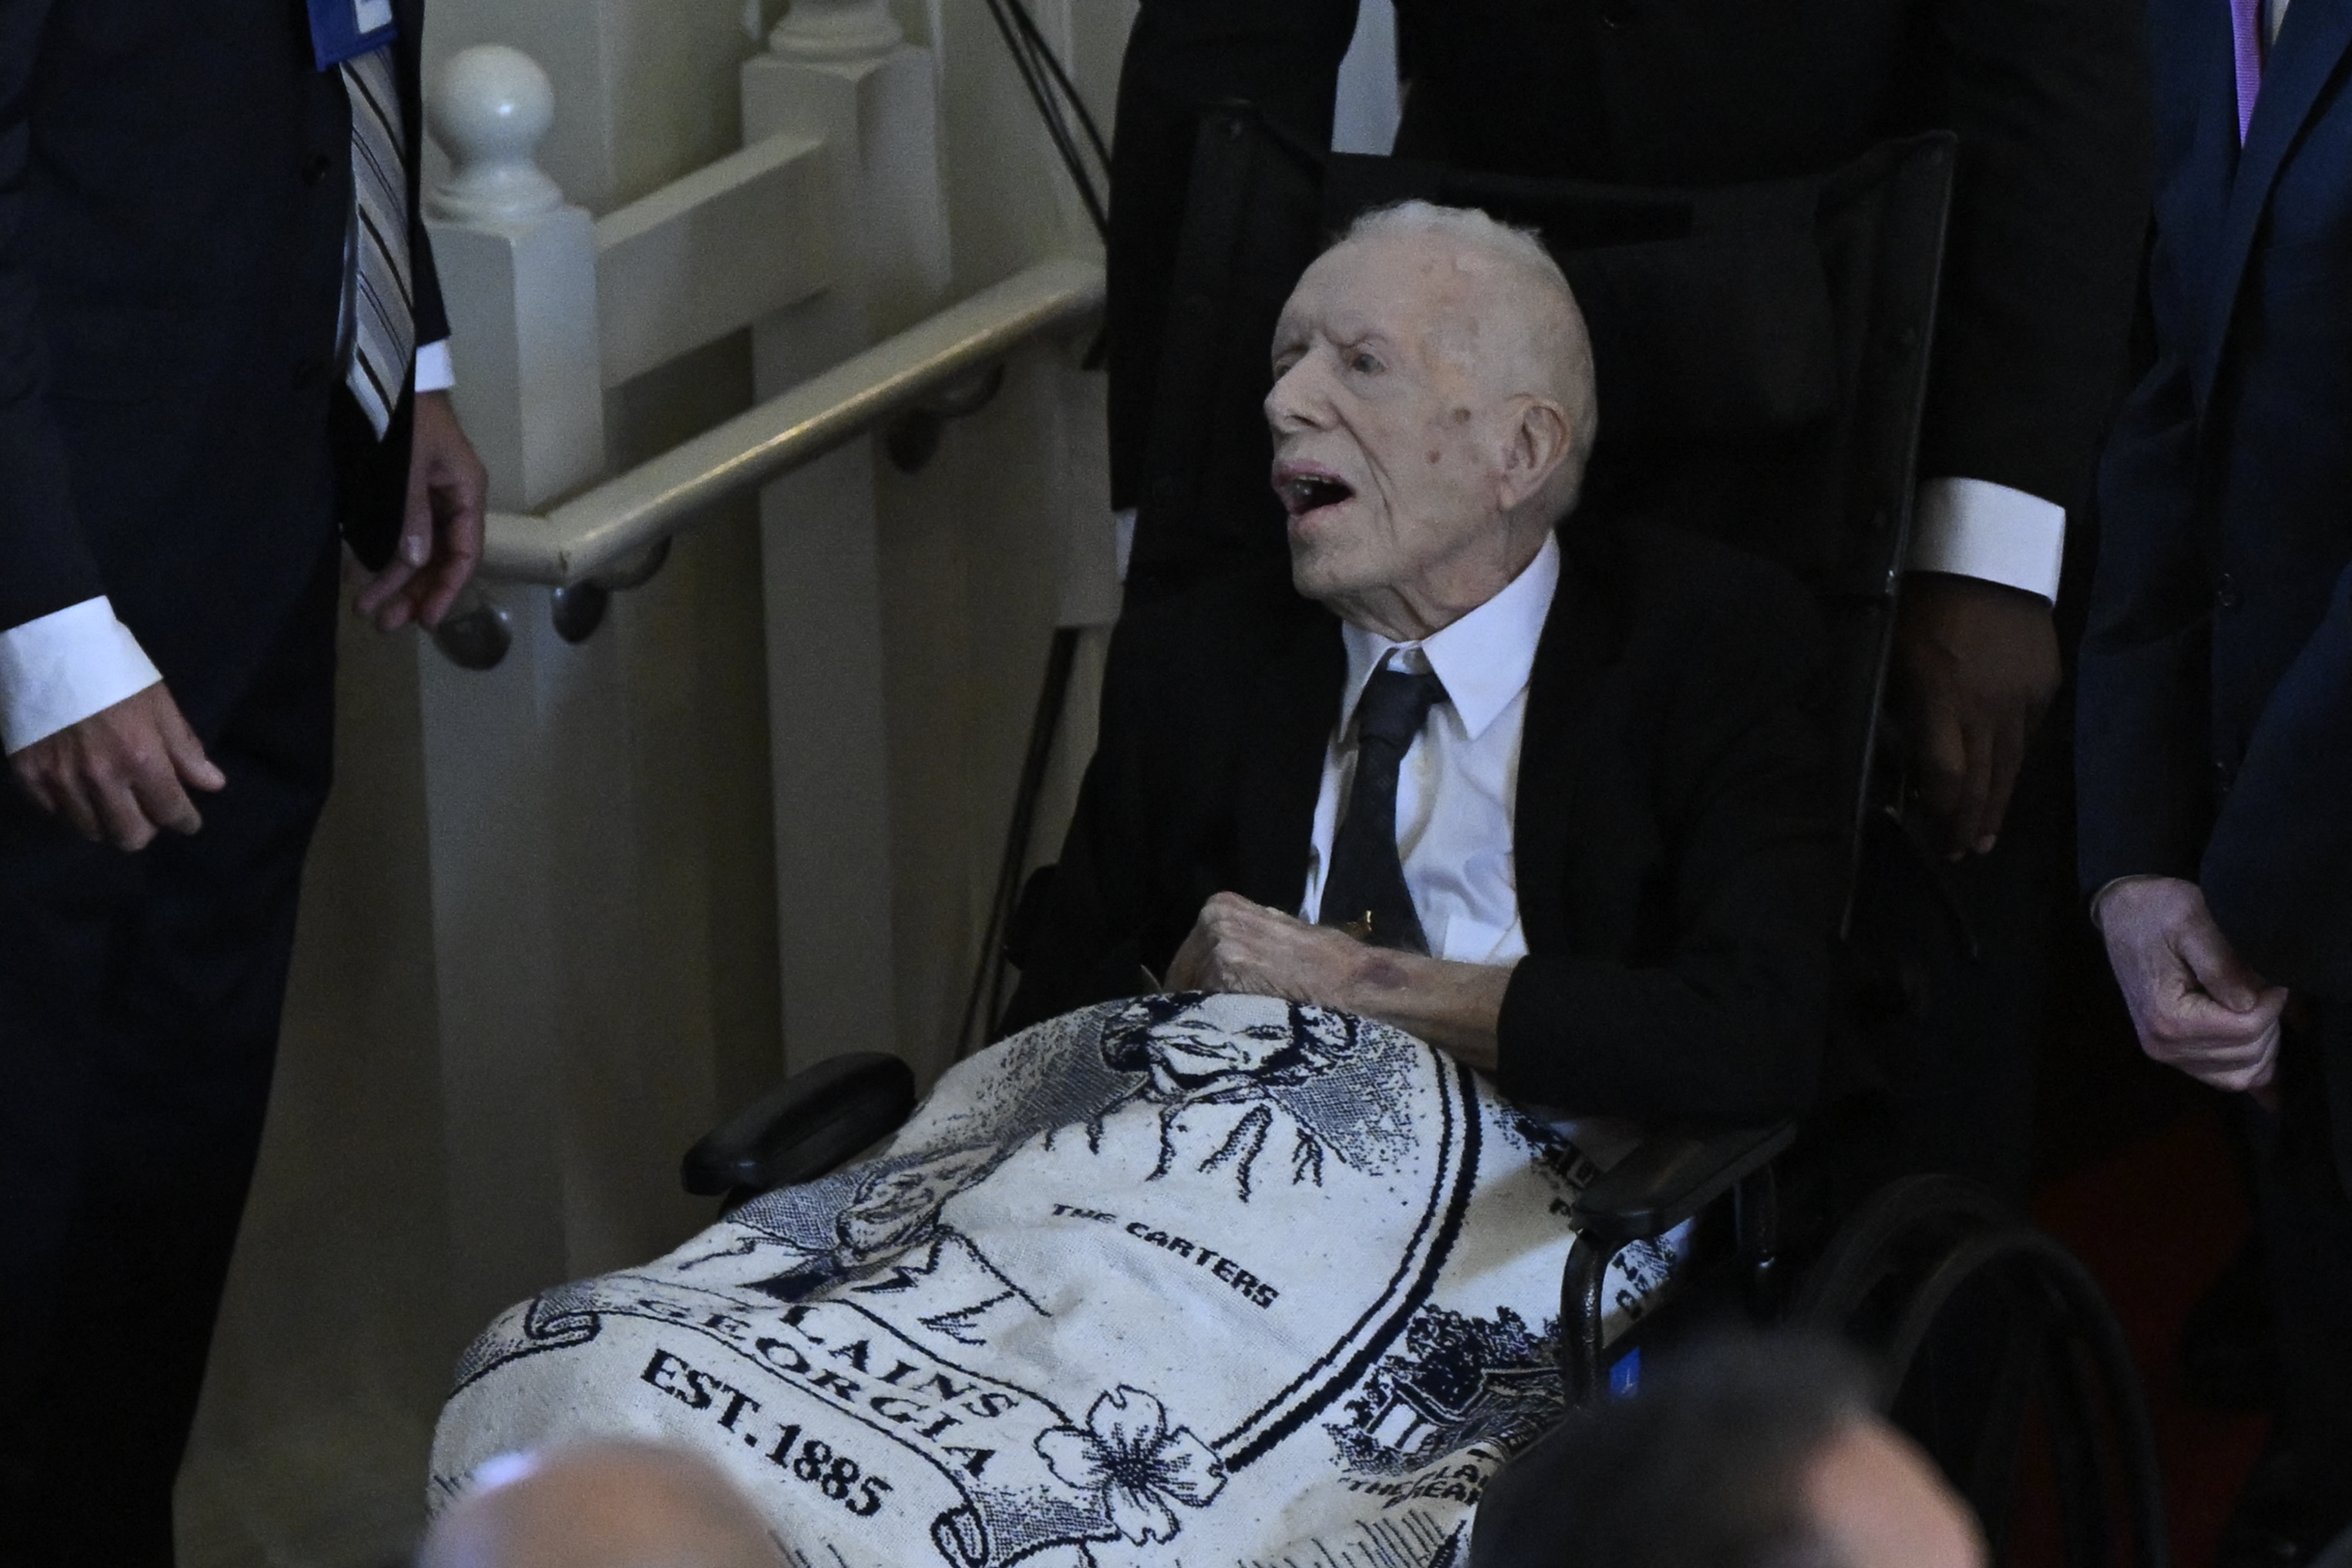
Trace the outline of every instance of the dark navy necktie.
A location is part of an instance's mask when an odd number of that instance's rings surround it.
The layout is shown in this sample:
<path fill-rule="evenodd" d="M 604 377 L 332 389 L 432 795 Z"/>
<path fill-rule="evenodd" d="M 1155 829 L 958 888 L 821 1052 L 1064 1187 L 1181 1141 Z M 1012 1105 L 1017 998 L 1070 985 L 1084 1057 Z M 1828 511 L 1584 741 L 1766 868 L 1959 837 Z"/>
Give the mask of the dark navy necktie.
<path fill-rule="evenodd" d="M 1430 949 L 1406 884 L 1396 841 L 1396 803 L 1401 763 L 1433 705 L 1445 697 L 1437 676 L 1383 669 L 1371 675 L 1357 708 L 1358 747 L 1350 795 L 1337 832 L 1319 908 L 1319 923 L 1340 927 L 1372 945 L 1424 953 Z"/>

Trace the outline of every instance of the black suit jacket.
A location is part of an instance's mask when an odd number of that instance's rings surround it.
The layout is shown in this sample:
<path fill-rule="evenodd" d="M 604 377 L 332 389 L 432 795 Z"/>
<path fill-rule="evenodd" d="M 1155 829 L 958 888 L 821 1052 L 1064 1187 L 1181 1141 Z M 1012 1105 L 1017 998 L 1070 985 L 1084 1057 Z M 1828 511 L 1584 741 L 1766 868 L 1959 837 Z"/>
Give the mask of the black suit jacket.
<path fill-rule="evenodd" d="M 1740 0 L 1398 0 L 1405 69 L 1412 83 L 1398 151 L 1485 171 L 1643 185 L 1714 185 L 1827 172 L 1886 137 L 1946 127 L 1958 133 L 1960 156 L 1919 472 L 1985 479 L 2071 506 L 2082 491 L 2118 382 L 2146 219 L 2147 111 L 2135 0 L 1830 0 L 1801 5 Z M 1130 505 L 1139 481 L 1197 113 L 1224 98 L 1245 98 L 1318 147 L 1328 143 L 1338 66 L 1351 34 L 1358 0 L 1144 0 L 1121 77 L 1109 258 L 1114 493 Z M 1601 385 L 1602 442 L 1608 444 L 1609 386 Z"/>
<path fill-rule="evenodd" d="M 314 70 L 303 0 L 0 0 L 0 630 L 103 593 L 162 670 L 201 734 L 215 720 L 315 574 L 337 517 L 364 559 L 380 564 L 395 537 L 408 460 L 408 400 L 385 441 L 373 440 L 333 366 L 351 185 L 349 110 L 339 72 Z M 412 215 L 422 125 L 417 64 L 424 0 L 395 0 L 397 78 L 408 140 Z M 446 336 L 446 321 L 420 217 L 410 232 L 418 342 Z"/>
<path fill-rule="evenodd" d="M 1577 520 L 1565 524 L 1563 574 L 1532 670 L 1514 807 L 1515 877 L 1528 954 L 1517 967 L 1501 1014 L 1499 1084 L 1517 1097 L 1582 1114 L 1766 1118 L 1801 1108 L 1817 1078 L 1837 869 L 1821 738 L 1807 707 L 1822 639 L 1810 598 L 1776 567 L 1681 533 Z M 1284 910 L 1299 905 L 1325 749 L 1336 724 L 1346 665 L 1339 621 L 1273 573 L 1214 584 L 1129 612 L 1114 634 L 1099 740 L 1055 879 L 1022 944 L 1026 963 L 1006 1027 L 1139 989 L 1139 963 L 1162 974 L 1207 897 L 1225 889 Z"/>
<path fill-rule="evenodd" d="M 2131 398 L 2102 466 L 2104 542 L 2082 661 L 2078 738 L 2082 879 L 2088 891 L 2120 875 L 2154 872 L 2201 881 L 2219 922 L 2243 955 L 2269 978 L 2334 1000 L 2336 1125 L 2352 1124 L 2352 0 L 2295 0 L 2276 42 L 2243 149 L 2238 143 L 2228 16 L 2193 0 L 2156 0 L 2148 18 L 2159 110 L 2158 228 L 2147 289 L 2160 357 Z M 2352 1187 L 2352 1141 L 2338 1135 L 2339 1161 Z"/>

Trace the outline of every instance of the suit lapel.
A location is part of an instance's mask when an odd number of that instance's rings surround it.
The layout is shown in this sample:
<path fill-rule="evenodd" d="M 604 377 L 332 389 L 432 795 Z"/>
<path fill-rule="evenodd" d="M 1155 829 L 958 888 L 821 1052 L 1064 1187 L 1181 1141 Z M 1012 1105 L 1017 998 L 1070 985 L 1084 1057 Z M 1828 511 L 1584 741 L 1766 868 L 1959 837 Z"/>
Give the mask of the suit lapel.
<path fill-rule="evenodd" d="M 1579 732 L 1621 635 L 1614 615 L 1599 588 L 1601 535 L 1596 526 L 1586 524 L 1576 547 L 1563 549 L 1562 575 L 1543 629 L 1531 672 L 1513 805 L 1514 877 L 1525 934 L 1531 947 L 1556 947 L 1564 940 L 1562 906 L 1551 891 L 1561 882 L 1576 827 L 1574 801 Z"/>
<path fill-rule="evenodd" d="M 1289 911 L 1297 909 L 1305 887 L 1307 861 L 1326 749 L 1338 718 L 1347 664 L 1338 620 L 1325 612 L 1309 616 L 1263 670 L 1250 697 L 1235 777 L 1236 891 L 1256 901 Z"/>
<path fill-rule="evenodd" d="M 2352 0 L 2292 0 L 2270 59 L 2229 192 L 2208 300 L 2209 317 L 2196 367 L 2198 405 L 2202 406 L 2217 373 L 2242 278 L 2264 210 L 2286 157 L 2352 43 Z M 2226 13 L 2220 0 L 2210 0 L 2216 13 Z"/>

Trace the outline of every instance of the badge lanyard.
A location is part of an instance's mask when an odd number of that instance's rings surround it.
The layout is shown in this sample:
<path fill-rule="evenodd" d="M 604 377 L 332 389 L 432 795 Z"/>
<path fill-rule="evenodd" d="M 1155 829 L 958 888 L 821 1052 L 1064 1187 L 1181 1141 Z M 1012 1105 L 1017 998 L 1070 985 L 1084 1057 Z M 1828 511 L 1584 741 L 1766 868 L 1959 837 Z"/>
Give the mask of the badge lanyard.
<path fill-rule="evenodd" d="M 307 0 L 316 67 L 323 71 L 341 62 L 394 42 L 398 35 L 391 0 Z"/>

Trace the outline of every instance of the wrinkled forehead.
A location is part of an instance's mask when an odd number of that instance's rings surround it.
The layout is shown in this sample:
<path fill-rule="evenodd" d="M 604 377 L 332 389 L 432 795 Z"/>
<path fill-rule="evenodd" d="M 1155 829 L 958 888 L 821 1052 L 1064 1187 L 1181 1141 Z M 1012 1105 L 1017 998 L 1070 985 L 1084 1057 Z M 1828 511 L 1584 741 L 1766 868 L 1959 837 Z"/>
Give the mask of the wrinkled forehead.
<path fill-rule="evenodd" d="M 1475 342 L 1482 328 L 1496 330 L 1491 319 L 1511 310 L 1507 281 L 1496 259 L 1475 247 L 1441 233 L 1374 234 L 1337 245 L 1317 258 L 1302 277 L 1281 314 L 1276 344 L 1317 333 L 1349 342 L 1376 332 L 1444 352 Z"/>

